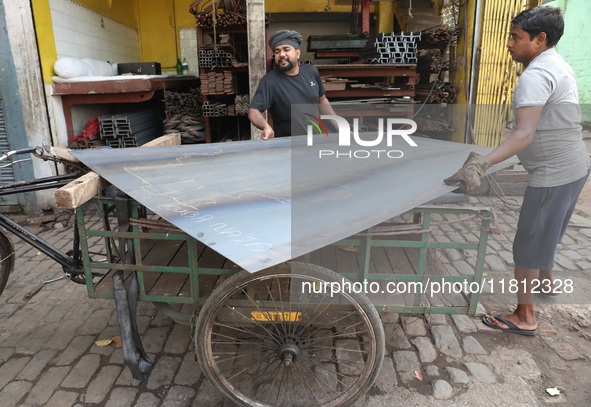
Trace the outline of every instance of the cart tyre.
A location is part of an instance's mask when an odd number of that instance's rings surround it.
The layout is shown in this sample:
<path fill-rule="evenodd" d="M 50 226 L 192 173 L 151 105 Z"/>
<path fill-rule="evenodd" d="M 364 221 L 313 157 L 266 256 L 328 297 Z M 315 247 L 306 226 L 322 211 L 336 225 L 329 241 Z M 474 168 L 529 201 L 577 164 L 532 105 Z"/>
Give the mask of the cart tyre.
<path fill-rule="evenodd" d="M 340 407 L 351 406 L 369 391 L 379 373 L 385 352 L 385 341 L 383 327 L 375 307 L 364 293 L 348 293 L 342 295 L 341 303 L 346 300 L 345 309 L 328 310 L 311 301 L 293 310 L 302 310 L 300 314 L 276 305 L 277 294 L 283 292 L 281 281 L 290 282 L 290 287 L 298 286 L 297 281 L 336 282 L 348 281 L 340 275 L 328 269 L 307 263 L 289 262 L 254 273 L 242 271 L 234 275 L 213 291 L 200 312 L 195 331 L 195 347 L 201 368 L 211 385 L 236 406 L 253 407 L 304 405 Z M 280 311 L 276 313 L 263 306 L 256 285 L 267 288 L 265 295 L 268 306 Z M 253 311 L 255 307 L 267 315 L 275 314 L 274 321 L 255 318 Z M 237 294 L 244 298 L 247 287 L 254 298 L 247 297 L 247 308 L 235 302 Z M 284 352 L 286 342 L 298 342 L 299 349 L 290 357 L 291 350 Z M 270 383 L 272 378 L 281 376 L 281 386 L 287 370 L 287 379 L 281 400 L 282 387 L 277 388 L 275 379 Z M 330 332 L 329 347 L 317 347 L 319 339 L 326 341 L 326 332 Z M 223 356 L 232 353 L 219 351 L 220 347 L 235 347 L 233 357 Z M 362 322 L 342 328 L 338 326 L 338 322 L 350 324 L 351 320 Z M 299 299 L 288 304 L 303 304 L 301 290 Z M 315 294 L 321 306 L 328 296 L 322 297 Z M 321 326 L 321 318 L 335 318 Z M 323 356 L 321 349 L 328 349 L 330 358 Z M 281 334 L 290 331 L 291 339 L 287 340 Z M 237 350 L 240 345 L 249 350 L 245 353 Z M 268 371 L 264 377 L 260 375 L 264 365 Z M 259 369 L 251 373 L 243 371 L 247 369 Z M 289 390 L 290 372 L 293 390 Z M 276 287 L 275 297 L 269 288 Z M 290 317 L 298 321 L 291 326 Z M 244 355 L 241 364 L 229 360 L 240 360 Z M 227 325 L 226 319 L 230 317 L 234 319 Z M 252 358 L 253 368 L 247 358 Z M 235 305 L 224 305 L 228 301 Z M 267 323 L 268 330 L 261 325 Z M 217 352 L 212 349 L 218 345 Z M 294 294 L 291 288 L 287 292 Z"/>
<path fill-rule="evenodd" d="M 6 229 L 0 228 L 0 296 L 6 286 L 10 273 L 13 271 L 15 262 L 15 253 L 14 246 L 12 241 L 5 230 Z"/>

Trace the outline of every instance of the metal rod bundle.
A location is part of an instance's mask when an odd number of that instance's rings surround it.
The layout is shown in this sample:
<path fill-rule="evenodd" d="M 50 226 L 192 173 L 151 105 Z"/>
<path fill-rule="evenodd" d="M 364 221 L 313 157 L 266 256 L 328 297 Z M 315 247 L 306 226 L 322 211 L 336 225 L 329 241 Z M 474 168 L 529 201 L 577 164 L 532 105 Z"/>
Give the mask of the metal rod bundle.
<path fill-rule="evenodd" d="M 201 108 L 203 100 L 200 88 L 196 87 L 190 89 L 189 92 L 177 92 L 165 91 L 164 93 L 166 117 L 171 117 L 175 115 L 181 115 L 194 117 L 198 119 L 202 117 Z"/>
<path fill-rule="evenodd" d="M 456 103 L 457 88 L 448 82 L 437 82 L 433 88 L 433 83 L 425 84 L 421 84 L 417 85 L 415 90 L 416 100 L 421 102 L 434 103 L 438 104 L 443 103 Z M 433 90 L 431 91 L 432 86 Z"/>
<path fill-rule="evenodd" d="M 115 148 L 134 147 L 138 147 L 162 135 L 163 125 L 159 109 L 151 109 L 132 113 L 125 113 L 117 115 L 107 115 L 99 117 L 100 139 L 107 145 Z"/>
<path fill-rule="evenodd" d="M 453 33 L 453 30 L 446 28 L 436 28 L 422 31 L 419 40 L 419 45 L 428 45 L 447 44 L 450 40 Z M 457 29 L 451 43 L 457 43 L 457 37 L 458 31 Z"/>
<path fill-rule="evenodd" d="M 415 34 L 411 33 L 406 35 L 404 33 L 398 34 L 393 33 L 388 34 L 382 33 L 377 35 L 374 41 L 369 41 L 364 49 L 359 55 L 360 59 L 366 59 L 368 63 L 391 64 L 417 64 L 417 43 L 421 38 L 421 33 Z"/>

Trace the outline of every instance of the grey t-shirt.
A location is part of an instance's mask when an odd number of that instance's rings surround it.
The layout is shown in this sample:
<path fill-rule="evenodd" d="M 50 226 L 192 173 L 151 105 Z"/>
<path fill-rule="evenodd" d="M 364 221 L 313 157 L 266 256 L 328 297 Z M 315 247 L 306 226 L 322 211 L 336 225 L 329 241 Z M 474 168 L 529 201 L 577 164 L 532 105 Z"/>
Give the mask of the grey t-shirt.
<path fill-rule="evenodd" d="M 576 78 L 573 70 L 552 47 L 534 58 L 521 75 L 515 87 L 512 102 L 514 114 L 518 108 L 532 106 L 544 106 L 533 141 L 517 155 L 529 175 L 529 185 L 533 187 L 551 187 L 564 185 L 577 180 L 586 175 L 591 167 L 591 160 L 582 139 L 580 122 L 581 118 Z"/>

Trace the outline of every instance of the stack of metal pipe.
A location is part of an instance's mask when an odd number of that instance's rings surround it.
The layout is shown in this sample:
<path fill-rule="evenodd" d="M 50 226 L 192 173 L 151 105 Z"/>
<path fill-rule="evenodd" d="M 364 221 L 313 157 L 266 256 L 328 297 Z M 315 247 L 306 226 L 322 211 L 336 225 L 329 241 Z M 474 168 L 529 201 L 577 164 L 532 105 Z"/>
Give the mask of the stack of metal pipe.
<path fill-rule="evenodd" d="M 233 54 L 232 54 L 222 50 L 199 50 L 199 66 L 202 68 L 223 68 L 232 67 Z"/>
<path fill-rule="evenodd" d="M 417 43 L 421 38 L 421 33 L 414 34 L 412 33 L 405 35 L 404 33 L 398 34 L 393 33 L 388 34 L 384 33 L 378 34 L 374 41 L 369 41 L 364 49 L 359 55 L 360 59 L 365 59 L 368 63 L 389 64 L 417 64 Z"/>
<path fill-rule="evenodd" d="M 130 113 L 126 113 L 115 115 L 107 115 L 99 117 L 100 135 L 101 139 L 105 141 L 107 145 L 115 148 L 134 147 L 138 147 L 162 135 L 163 133 L 163 123 L 160 109 L 151 109 Z"/>

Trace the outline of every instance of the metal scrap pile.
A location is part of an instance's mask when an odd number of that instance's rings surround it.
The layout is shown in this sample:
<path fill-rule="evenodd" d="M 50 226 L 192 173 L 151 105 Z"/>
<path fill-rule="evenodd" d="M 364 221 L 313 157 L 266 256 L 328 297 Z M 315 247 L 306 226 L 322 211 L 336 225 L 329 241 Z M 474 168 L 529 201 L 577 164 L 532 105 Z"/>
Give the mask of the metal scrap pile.
<path fill-rule="evenodd" d="M 176 115 L 181 115 L 194 117 L 199 120 L 202 116 L 201 107 L 203 101 L 201 91 L 199 88 L 192 88 L 187 92 L 177 92 L 165 91 L 164 95 L 165 97 L 165 109 L 166 117 L 169 118 Z"/>
<path fill-rule="evenodd" d="M 423 102 L 426 100 L 427 103 L 434 103 L 438 104 L 443 103 L 456 103 L 457 88 L 448 82 L 437 81 L 436 83 L 422 84 L 416 85 L 415 93 L 416 95 L 416 100 Z"/>
<path fill-rule="evenodd" d="M 455 64 L 451 61 L 444 61 L 444 56 L 441 50 L 437 49 L 433 49 L 420 52 L 418 59 L 417 70 L 422 70 L 435 72 L 439 72 L 439 70 L 448 70 L 452 71 L 455 70 Z"/>
<path fill-rule="evenodd" d="M 182 144 L 194 144 L 204 139 L 205 135 L 205 127 L 201 120 L 188 115 L 175 115 L 164 121 L 164 134 L 180 133 Z"/>
<path fill-rule="evenodd" d="M 421 36 L 418 42 L 419 48 L 423 45 L 436 45 L 447 44 L 451 38 L 451 43 L 457 43 L 457 38 L 458 30 L 454 31 L 448 28 L 432 28 L 425 30 L 421 31 Z M 454 35 L 452 40 L 452 34 Z"/>
<path fill-rule="evenodd" d="M 203 28 L 210 29 L 214 27 L 213 7 L 214 3 L 216 8 L 215 19 L 215 27 L 218 29 L 246 29 L 247 24 L 246 11 L 246 0 L 220 0 L 213 2 L 210 0 L 195 0 L 190 7 L 189 12 L 195 16 L 197 26 Z M 268 26 L 268 17 L 267 24 Z"/>
<path fill-rule="evenodd" d="M 388 34 L 382 33 L 377 35 L 374 41 L 369 41 L 363 51 L 360 53 L 359 58 L 367 60 L 368 63 L 391 64 L 417 64 L 417 40 L 421 40 L 421 33 L 415 34 L 411 33 L 407 35 L 403 33 L 399 34 L 392 33 Z"/>
<path fill-rule="evenodd" d="M 107 145 L 115 148 L 134 147 L 138 147 L 162 135 L 163 123 L 161 116 L 162 111 L 156 108 L 132 113 L 126 113 L 115 115 L 107 115 L 99 117 L 100 133 L 100 138 L 105 141 Z"/>

